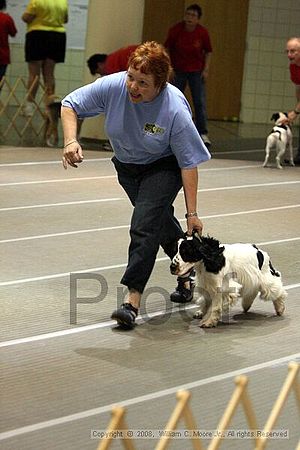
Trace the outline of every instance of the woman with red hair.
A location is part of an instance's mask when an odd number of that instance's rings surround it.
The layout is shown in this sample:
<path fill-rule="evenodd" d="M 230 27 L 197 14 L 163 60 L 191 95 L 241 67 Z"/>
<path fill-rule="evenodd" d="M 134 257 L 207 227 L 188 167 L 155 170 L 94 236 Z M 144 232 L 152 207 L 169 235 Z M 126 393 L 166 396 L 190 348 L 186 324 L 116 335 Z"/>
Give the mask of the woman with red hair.
<path fill-rule="evenodd" d="M 193 122 L 190 107 L 186 99 L 179 89 L 169 83 L 172 70 L 168 54 L 163 46 L 153 41 L 140 45 L 132 54 L 129 59 L 127 72 L 121 72 L 106 76 L 67 95 L 62 102 L 62 120 L 64 132 L 64 144 L 63 163 L 65 168 L 69 165 L 75 168 L 83 159 L 82 149 L 76 138 L 77 117 L 82 118 L 105 114 L 105 127 L 114 151 L 112 160 L 117 172 L 119 182 L 128 196 L 133 206 L 133 211 L 130 228 L 130 242 L 128 254 L 128 265 L 122 278 L 121 283 L 128 287 L 128 298 L 113 312 L 112 317 L 121 326 L 130 328 L 134 326 L 140 303 L 142 294 L 153 269 L 159 245 L 171 259 L 177 251 L 177 240 L 185 235 L 174 215 L 173 203 L 179 191 L 183 187 L 186 207 L 187 231 L 190 235 L 194 230 L 201 234 L 203 225 L 197 213 L 198 165 L 211 157 L 201 139 Z M 180 279 L 180 289 L 176 293 L 185 297 L 187 292 L 192 300 L 192 281 L 187 273 L 183 284 Z"/>

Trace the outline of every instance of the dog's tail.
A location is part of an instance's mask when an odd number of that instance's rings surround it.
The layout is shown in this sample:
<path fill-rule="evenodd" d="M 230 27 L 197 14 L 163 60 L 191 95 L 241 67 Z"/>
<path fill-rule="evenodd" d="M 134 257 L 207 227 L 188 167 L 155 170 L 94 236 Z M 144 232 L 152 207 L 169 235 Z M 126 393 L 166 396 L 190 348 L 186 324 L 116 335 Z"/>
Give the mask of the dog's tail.
<path fill-rule="evenodd" d="M 271 260 L 269 260 L 269 268 L 272 275 L 276 277 L 281 277 L 281 273 L 273 267 Z"/>
<path fill-rule="evenodd" d="M 52 104 L 57 102 L 60 98 L 60 97 L 54 94 L 47 96 L 49 95 L 45 94 L 43 99 L 45 106 L 48 106 Z"/>

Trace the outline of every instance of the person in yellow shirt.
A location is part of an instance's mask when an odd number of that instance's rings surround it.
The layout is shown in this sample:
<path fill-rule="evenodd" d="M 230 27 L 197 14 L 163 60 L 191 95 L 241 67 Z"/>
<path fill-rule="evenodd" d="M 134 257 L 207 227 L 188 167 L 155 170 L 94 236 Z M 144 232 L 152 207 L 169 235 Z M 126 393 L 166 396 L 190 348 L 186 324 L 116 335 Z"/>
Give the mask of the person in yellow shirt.
<path fill-rule="evenodd" d="M 54 72 L 56 63 L 64 62 L 66 47 L 66 31 L 64 25 L 68 20 L 68 0 L 30 0 L 21 19 L 27 24 L 27 30 L 25 40 L 25 59 L 28 64 L 29 75 L 27 85 L 28 92 L 27 101 L 24 110 L 25 115 L 32 116 L 34 109 L 34 102 L 38 88 L 38 83 L 41 72 L 42 74 L 47 98 L 55 93 L 55 79 Z M 34 84 L 35 79 L 37 80 Z"/>

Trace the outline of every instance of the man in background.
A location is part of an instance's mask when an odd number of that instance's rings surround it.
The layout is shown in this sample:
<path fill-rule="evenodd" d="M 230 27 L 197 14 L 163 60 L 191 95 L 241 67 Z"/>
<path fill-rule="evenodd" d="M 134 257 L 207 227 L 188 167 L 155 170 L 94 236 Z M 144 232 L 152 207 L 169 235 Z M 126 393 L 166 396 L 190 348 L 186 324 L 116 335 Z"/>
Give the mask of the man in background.
<path fill-rule="evenodd" d="M 98 74 L 102 76 L 108 75 L 114 73 L 127 70 L 127 66 L 128 60 L 131 54 L 139 45 L 131 45 L 126 47 L 123 47 L 114 52 L 110 54 L 93 54 L 87 61 L 88 66 L 91 74 L 94 75 Z"/>
<path fill-rule="evenodd" d="M 207 29 L 202 26 L 199 22 L 202 15 L 202 8 L 197 4 L 192 4 L 186 9 L 183 21 L 170 28 L 167 38 L 164 45 L 169 51 L 173 68 L 175 72 L 173 84 L 183 92 L 188 84 L 191 92 L 194 107 L 195 119 L 195 125 L 205 144 L 210 146 L 211 142 L 208 136 L 207 123 L 206 100 L 205 83 L 208 77 L 212 48 L 209 34 Z"/>
<path fill-rule="evenodd" d="M 296 104 L 295 109 L 288 113 L 289 120 L 293 121 L 299 116 L 300 112 L 300 37 L 293 37 L 288 40 L 286 46 L 286 50 L 287 54 L 290 64 L 289 68 L 290 70 L 290 77 L 291 81 L 295 84 Z M 299 136 L 297 153 L 295 159 L 294 157 L 294 162 L 296 165 L 300 165 L 300 127 L 299 130 Z"/>

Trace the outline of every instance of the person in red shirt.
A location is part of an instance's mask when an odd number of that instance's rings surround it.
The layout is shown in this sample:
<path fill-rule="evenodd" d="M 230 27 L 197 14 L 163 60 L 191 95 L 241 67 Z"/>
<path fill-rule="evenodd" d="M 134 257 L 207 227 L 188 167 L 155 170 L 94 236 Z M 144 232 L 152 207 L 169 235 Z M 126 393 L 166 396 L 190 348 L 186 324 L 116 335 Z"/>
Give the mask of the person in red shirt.
<path fill-rule="evenodd" d="M 118 72 L 127 70 L 127 65 L 129 57 L 138 46 L 139 45 L 132 45 L 125 47 L 123 47 L 114 52 L 110 54 L 95 54 L 90 57 L 87 61 L 88 66 L 92 75 L 99 74 L 102 76 L 112 74 Z"/>
<path fill-rule="evenodd" d="M 183 21 L 170 28 L 164 45 L 168 49 L 175 74 L 173 84 L 183 92 L 188 84 L 190 88 L 195 112 L 195 125 L 205 144 L 210 145 L 207 128 L 206 98 L 205 87 L 205 82 L 208 76 L 212 47 L 208 30 L 198 23 L 203 13 L 201 7 L 197 4 L 192 4 L 186 9 Z"/>
<path fill-rule="evenodd" d="M 10 52 L 8 38 L 9 36 L 13 37 L 16 35 L 17 31 L 14 21 L 10 15 L 2 11 L 6 10 L 6 0 L 0 0 L 0 89 L 1 87 L 1 81 L 4 76 L 6 72 L 7 66 L 10 62 Z"/>
<path fill-rule="evenodd" d="M 286 46 L 286 50 L 287 54 L 290 64 L 289 68 L 290 70 L 290 79 L 295 85 L 296 100 L 297 102 L 294 109 L 288 113 L 289 120 L 293 121 L 297 118 L 300 113 L 300 37 L 293 37 L 288 40 Z M 300 132 L 299 137 L 297 154 L 294 160 L 295 165 L 300 165 Z"/>
<path fill-rule="evenodd" d="M 98 74 L 101 76 L 109 75 L 115 73 L 127 70 L 128 66 L 128 60 L 131 55 L 136 49 L 139 45 L 131 45 L 129 46 L 123 47 L 110 54 L 94 54 L 87 60 L 87 64 L 92 75 Z M 103 143 L 103 150 L 113 151 L 112 150 L 110 143 Z M 83 120 L 82 121 L 79 130 L 80 130 Z"/>

